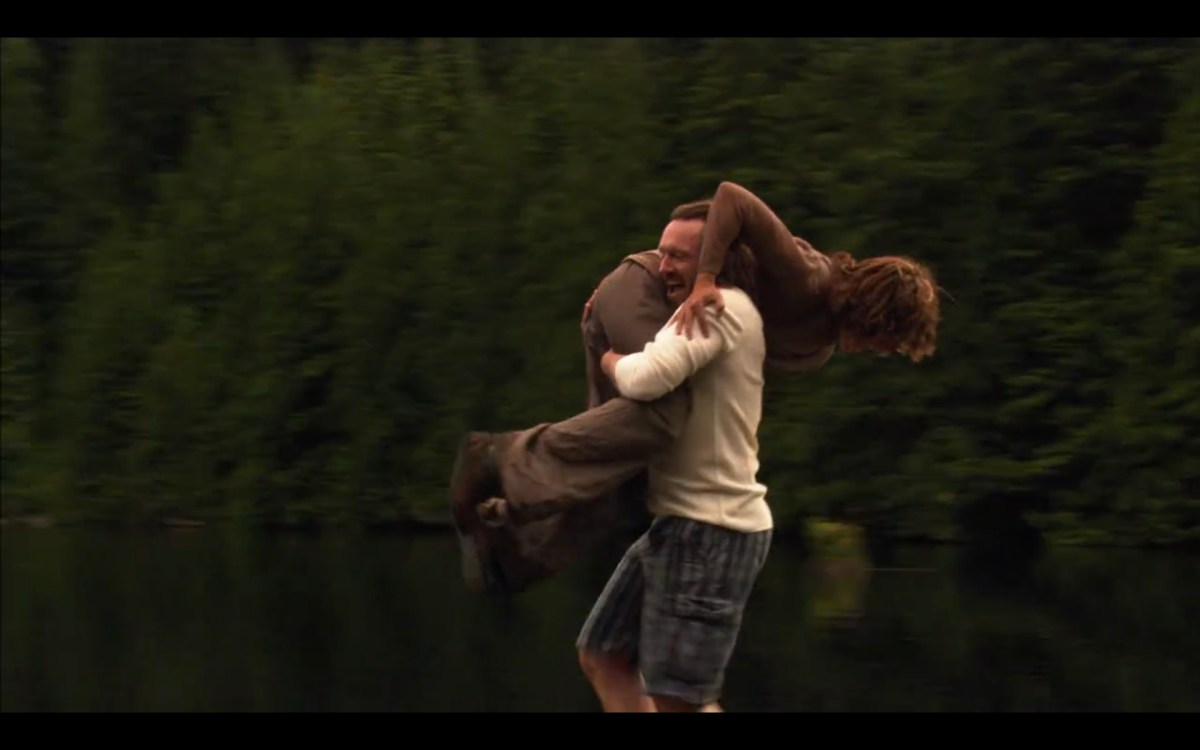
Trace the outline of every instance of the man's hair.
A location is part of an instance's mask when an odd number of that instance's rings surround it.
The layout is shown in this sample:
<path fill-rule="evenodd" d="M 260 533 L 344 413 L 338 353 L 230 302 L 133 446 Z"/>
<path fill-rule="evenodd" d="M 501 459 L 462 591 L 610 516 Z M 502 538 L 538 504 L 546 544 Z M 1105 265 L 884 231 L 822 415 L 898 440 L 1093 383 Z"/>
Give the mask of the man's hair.
<path fill-rule="evenodd" d="M 840 303 L 839 316 L 842 326 L 858 337 L 885 343 L 890 348 L 917 362 L 934 353 L 940 314 L 937 283 L 927 267 L 912 258 L 897 256 L 883 256 L 857 261 L 846 252 L 832 254 L 835 271 L 840 277 L 838 284 Z"/>
<path fill-rule="evenodd" d="M 720 272 L 717 277 L 717 283 L 740 288 L 757 304 L 756 273 L 756 259 L 748 247 L 740 242 L 736 242 L 728 249 Z M 711 198 L 680 204 L 673 209 L 669 217 L 669 221 L 699 219 L 706 220 L 713 202 Z"/>
<path fill-rule="evenodd" d="M 669 220 L 707 219 L 708 214 L 713 203 L 712 199 L 702 199 L 678 205 L 672 211 L 670 215 Z"/>

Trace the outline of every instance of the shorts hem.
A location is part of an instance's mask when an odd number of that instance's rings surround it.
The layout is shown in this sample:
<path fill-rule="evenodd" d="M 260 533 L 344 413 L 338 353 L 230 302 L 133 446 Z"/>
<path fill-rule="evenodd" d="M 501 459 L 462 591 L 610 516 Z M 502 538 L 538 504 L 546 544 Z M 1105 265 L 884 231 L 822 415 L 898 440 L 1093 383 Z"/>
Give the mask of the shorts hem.
<path fill-rule="evenodd" d="M 647 695 L 651 697 L 669 697 L 678 699 L 696 706 L 701 706 L 718 701 L 721 696 L 721 689 L 716 689 L 692 686 L 676 681 L 659 679 L 652 684 L 647 681 L 645 687 Z"/>

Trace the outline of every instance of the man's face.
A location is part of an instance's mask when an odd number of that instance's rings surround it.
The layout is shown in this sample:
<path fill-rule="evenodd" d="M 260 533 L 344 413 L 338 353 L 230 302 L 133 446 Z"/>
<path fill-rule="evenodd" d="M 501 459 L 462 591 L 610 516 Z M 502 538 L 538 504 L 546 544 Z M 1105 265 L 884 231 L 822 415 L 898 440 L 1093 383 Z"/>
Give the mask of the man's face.
<path fill-rule="evenodd" d="M 704 219 L 679 219 L 670 222 L 665 228 L 661 237 L 658 248 L 662 254 L 662 260 L 660 264 L 660 274 L 666 287 L 666 294 L 668 301 L 677 306 L 687 299 L 691 292 L 697 275 L 702 233 L 704 223 Z"/>

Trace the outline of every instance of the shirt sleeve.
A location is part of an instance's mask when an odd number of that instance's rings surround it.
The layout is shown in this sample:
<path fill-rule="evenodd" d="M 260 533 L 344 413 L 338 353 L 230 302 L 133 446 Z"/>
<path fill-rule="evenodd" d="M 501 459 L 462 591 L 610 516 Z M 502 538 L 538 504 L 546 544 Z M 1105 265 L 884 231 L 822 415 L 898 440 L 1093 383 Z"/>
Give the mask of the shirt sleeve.
<path fill-rule="evenodd" d="M 816 272 L 814 256 L 815 252 L 806 242 L 798 241 L 784 223 L 766 203 L 751 191 L 736 183 L 724 181 L 717 187 L 702 236 L 699 272 L 719 275 L 729 247 L 739 240 L 749 248 L 763 271 L 779 283 L 799 292 L 809 288 Z M 804 295 L 796 294 L 795 299 L 802 299 Z"/>
<path fill-rule="evenodd" d="M 636 400 L 647 401 L 662 397 L 679 386 L 723 352 L 729 349 L 742 327 L 735 312 L 726 307 L 724 314 L 718 318 L 710 307 L 705 310 L 709 325 L 709 335 L 705 336 L 697 330 L 690 339 L 683 333 L 676 334 L 674 323 L 670 321 L 642 351 L 623 357 L 614 368 L 615 385 L 622 396 Z"/>

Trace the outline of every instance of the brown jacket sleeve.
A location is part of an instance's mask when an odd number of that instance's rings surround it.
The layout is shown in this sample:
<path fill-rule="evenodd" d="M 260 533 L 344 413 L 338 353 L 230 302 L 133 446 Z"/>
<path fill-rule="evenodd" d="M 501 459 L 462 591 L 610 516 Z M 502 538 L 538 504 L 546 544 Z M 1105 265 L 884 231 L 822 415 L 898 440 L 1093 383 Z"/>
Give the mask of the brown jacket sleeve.
<path fill-rule="evenodd" d="M 766 203 L 745 188 L 735 183 L 723 181 L 716 191 L 702 237 L 699 272 L 716 275 L 720 272 L 728 249 L 738 240 L 750 248 L 759 266 L 759 276 L 768 276 L 780 286 L 798 291 L 811 288 L 816 270 L 812 258 L 798 248 L 797 239 Z"/>
<path fill-rule="evenodd" d="M 610 348 L 619 354 L 630 354 L 642 350 L 666 323 L 675 310 L 667 301 L 661 278 L 642 265 L 649 253 L 638 253 L 638 258 L 628 257 L 598 285 L 591 317 L 582 326 L 588 383 L 588 408 L 594 408 L 620 395 L 600 367 L 600 357 Z"/>

